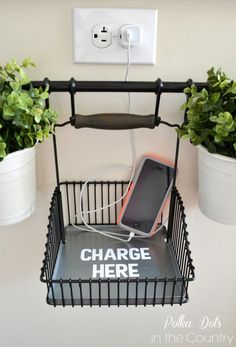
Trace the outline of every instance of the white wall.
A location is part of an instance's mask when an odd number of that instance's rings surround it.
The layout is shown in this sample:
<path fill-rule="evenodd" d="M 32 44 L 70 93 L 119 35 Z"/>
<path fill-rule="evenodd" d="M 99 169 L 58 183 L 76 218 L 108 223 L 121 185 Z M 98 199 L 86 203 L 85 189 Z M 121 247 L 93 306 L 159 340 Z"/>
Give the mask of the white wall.
<path fill-rule="evenodd" d="M 191 332 L 204 335 L 208 338 L 213 334 L 235 335 L 231 346 L 236 346 L 236 325 L 235 267 L 236 227 L 219 224 L 209 220 L 200 213 L 197 204 L 196 171 L 196 151 L 187 143 L 182 143 L 179 167 L 179 188 L 185 201 L 189 234 L 197 278 L 190 286 L 190 302 L 182 307 L 128 308 L 54 308 L 45 304 L 46 289 L 39 281 L 39 273 L 43 256 L 50 195 L 55 183 L 51 139 L 37 148 L 38 179 L 38 208 L 32 217 L 18 225 L 0 228 L 0 345 L 4 347 L 22 347 L 131 346 L 145 346 L 158 345 L 151 342 L 152 334 L 164 335 L 164 320 L 168 314 L 178 319 L 182 313 L 192 323 Z M 174 1 L 168 0 L 122 0 L 118 2 L 114 0 L 89 1 L 71 0 L 10 1 L 0 1 L 1 65 L 13 56 L 19 61 L 26 56 L 32 56 L 39 67 L 31 73 L 32 79 L 43 79 L 46 75 L 52 80 L 68 80 L 73 76 L 78 80 L 124 80 L 125 66 L 74 65 L 72 57 L 72 7 L 112 7 L 159 8 L 157 65 L 153 66 L 132 66 L 130 80 L 154 80 L 159 77 L 167 81 L 183 81 L 190 77 L 196 81 L 206 81 L 206 70 L 212 66 L 221 67 L 235 79 L 236 47 L 235 43 L 236 27 L 236 1 L 204 0 L 197 1 L 185 0 Z M 60 151 L 61 174 L 63 178 L 83 178 L 93 168 L 109 163 L 119 162 L 130 163 L 130 158 L 128 133 L 85 130 L 78 131 L 68 128 L 58 139 Z M 150 151 L 157 151 L 171 158 L 175 137 L 174 133 L 163 127 L 154 131 L 142 130 L 136 131 L 136 144 L 138 155 Z M 107 111 L 125 111 L 127 106 L 127 95 L 83 94 L 77 96 L 77 111 L 84 113 Z M 164 119 L 180 122 L 183 116 L 179 110 L 184 96 L 169 95 L 162 98 L 160 114 Z M 140 114 L 154 112 L 154 97 L 149 95 L 132 95 L 132 110 Z M 52 104 L 59 112 L 61 122 L 70 116 L 69 101 L 67 94 L 53 95 Z M 215 329 L 199 332 L 198 323 L 203 314 L 213 319 L 218 315 L 222 325 L 221 329 Z M 176 335 L 186 335 L 189 329 L 177 328 L 167 330 Z M 178 344 L 188 346 L 186 342 Z"/>

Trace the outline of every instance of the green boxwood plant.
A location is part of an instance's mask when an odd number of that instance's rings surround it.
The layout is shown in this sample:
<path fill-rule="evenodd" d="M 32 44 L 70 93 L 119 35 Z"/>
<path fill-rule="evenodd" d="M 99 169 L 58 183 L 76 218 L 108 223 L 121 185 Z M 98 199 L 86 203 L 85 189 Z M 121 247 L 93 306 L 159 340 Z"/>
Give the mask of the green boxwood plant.
<path fill-rule="evenodd" d="M 216 70 L 212 68 L 208 71 L 207 88 L 200 90 L 198 90 L 195 84 L 188 88 L 183 89 L 185 93 L 188 97 L 188 99 L 181 108 L 187 110 L 187 120 L 178 131 L 180 137 L 190 140 L 193 145 L 197 145 L 201 144 L 208 149 L 209 153 L 216 153 L 231 157 L 236 158 L 236 82 L 228 78 L 226 74 L 220 70 Z"/>
<path fill-rule="evenodd" d="M 35 66 L 30 57 L 23 60 L 22 65 L 18 65 L 14 59 L 9 62 L 4 66 L 0 66 L 0 160 L 6 157 L 6 155 L 12 152 L 34 146 L 37 142 L 41 142 L 50 135 L 53 131 L 57 116 L 55 112 L 51 109 L 46 109 L 45 105 L 45 101 L 49 96 L 47 87 L 34 88 L 31 84 L 28 90 L 23 89 L 24 85 L 29 84 L 30 80 L 25 71 L 28 67 Z"/>

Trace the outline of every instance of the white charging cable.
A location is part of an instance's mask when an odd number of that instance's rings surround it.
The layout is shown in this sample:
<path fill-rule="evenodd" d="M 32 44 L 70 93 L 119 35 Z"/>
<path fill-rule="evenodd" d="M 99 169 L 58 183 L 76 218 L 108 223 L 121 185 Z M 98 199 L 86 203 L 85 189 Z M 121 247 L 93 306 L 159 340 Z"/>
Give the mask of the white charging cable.
<path fill-rule="evenodd" d="M 81 190 L 80 195 L 80 199 L 79 203 L 80 209 L 80 214 L 81 220 L 86 227 L 82 227 L 74 224 L 71 224 L 76 228 L 83 231 L 88 231 L 95 232 L 114 239 L 124 242 L 130 242 L 132 238 L 146 238 L 146 236 L 137 235 L 133 232 L 129 232 L 129 235 L 126 234 L 122 235 L 119 233 L 108 231 L 99 230 L 93 227 L 87 223 L 84 217 L 84 214 L 89 214 L 98 212 L 108 208 L 117 204 L 122 201 L 128 192 L 134 176 L 136 164 L 136 154 L 134 140 L 134 131 L 130 129 L 130 140 L 132 155 L 132 159 L 133 163 L 131 176 L 127 187 L 123 195 L 117 200 L 105 206 L 100 207 L 96 209 L 84 211 L 83 208 L 83 197 L 84 191 L 88 184 L 92 179 L 87 179 L 84 183 Z M 131 167 L 123 164 L 115 164 L 107 166 L 101 167 L 93 172 L 93 175 L 98 174 L 106 170 L 117 168 L 129 168 Z M 128 32 L 127 34 L 128 45 L 127 50 L 127 65 L 125 77 L 125 81 L 127 83 L 130 69 L 130 36 Z M 131 107 L 131 103 L 130 92 L 128 92 L 128 113 L 130 113 Z M 167 220 L 155 231 L 155 233 L 159 231 L 166 222 Z M 128 236 L 128 238 L 122 238 Z"/>
<path fill-rule="evenodd" d="M 136 163 L 136 157 L 133 132 L 132 134 L 130 130 L 130 139 L 132 154 L 132 159 L 133 163 L 131 176 L 127 187 L 123 195 L 117 200 L 107 205 L 93 210 L 85 211 L 83 209 L 83 197 L 84 191 L 87 185 L 91 180 L 91 179 L 86 180 L 83 185 L 80 194 L 80 215 L 82 223 L 88 228 L 81 227 L 74 224 L 72 225 L 80 230 L 96 232 L 105 236 L 121 241 L 125 242 L 129 242 L 134 236 L 134 232 L 130 232 L 127 239 L 121 238 L 128 235 L 123 235 L 113 232 L 99 230 L 93 227 L 87 223 L 84 217 L 84 214 L 88 214 L 95 213 L 115 205 L 124 199 L 124 198 L 128 192 L 134 176 Z M 117 168 L 129 168 L 131 167 L 126 165 L 120 164 L 115 164 L 113 165 L 105 166 L 96 170 L 96 175 L 101 171 Z M 125 81 L 127 81 L 130 67 L 130 38 L 128 37 L 127 60 L 127 68 L 126 72 Z M 130 94 L 128 94 L 128 113 L 130 113 Z"/>

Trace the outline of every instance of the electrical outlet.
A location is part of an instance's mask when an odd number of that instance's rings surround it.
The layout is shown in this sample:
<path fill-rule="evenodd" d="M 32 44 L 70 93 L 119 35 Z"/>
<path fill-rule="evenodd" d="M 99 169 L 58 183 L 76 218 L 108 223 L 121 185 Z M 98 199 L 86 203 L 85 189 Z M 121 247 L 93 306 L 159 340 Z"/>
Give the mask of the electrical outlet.
<path fill-rule="evenodd" d="M 99 24 L 95 26 L 94 26 L 92 30 L 92 41 L 94 45 L 98 48 L 105 48 L 109 46 L 111 44 L 112 40 L 112 34 L 111 30 L 107 25 L 103 24 Z"/>
<path fill-rule="evenodd" d="M 73 8 L 73 15 L 74 45 L 74 63 L 93 63 L 100 64 L 104 63 L 119 64 L 127 64 L 127 43 L 119 37 L 123 28 L 132 27 L 133 40 L 131 45 L 130 64 L 155 64 L 156 60 L 157 21 L 157 9 L 142 9 L 94 8 Z"/>

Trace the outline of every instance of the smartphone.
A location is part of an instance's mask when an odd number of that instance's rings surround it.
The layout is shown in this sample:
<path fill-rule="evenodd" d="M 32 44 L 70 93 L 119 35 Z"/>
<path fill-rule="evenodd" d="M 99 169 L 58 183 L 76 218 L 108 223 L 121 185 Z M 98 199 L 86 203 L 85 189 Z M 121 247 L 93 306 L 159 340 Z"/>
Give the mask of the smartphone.
<path fill-rule="evenodd" d="M 117 224 L 122 228 L 150 238 L 156 231 L 162 212 L 172 188 L 174 173 L 174 165 L 170 162 L 164 159 L 159 158 L 157 155 L 150 154 L 144 156 L 136 170 L 134 178 L 118 217 Z"/>

